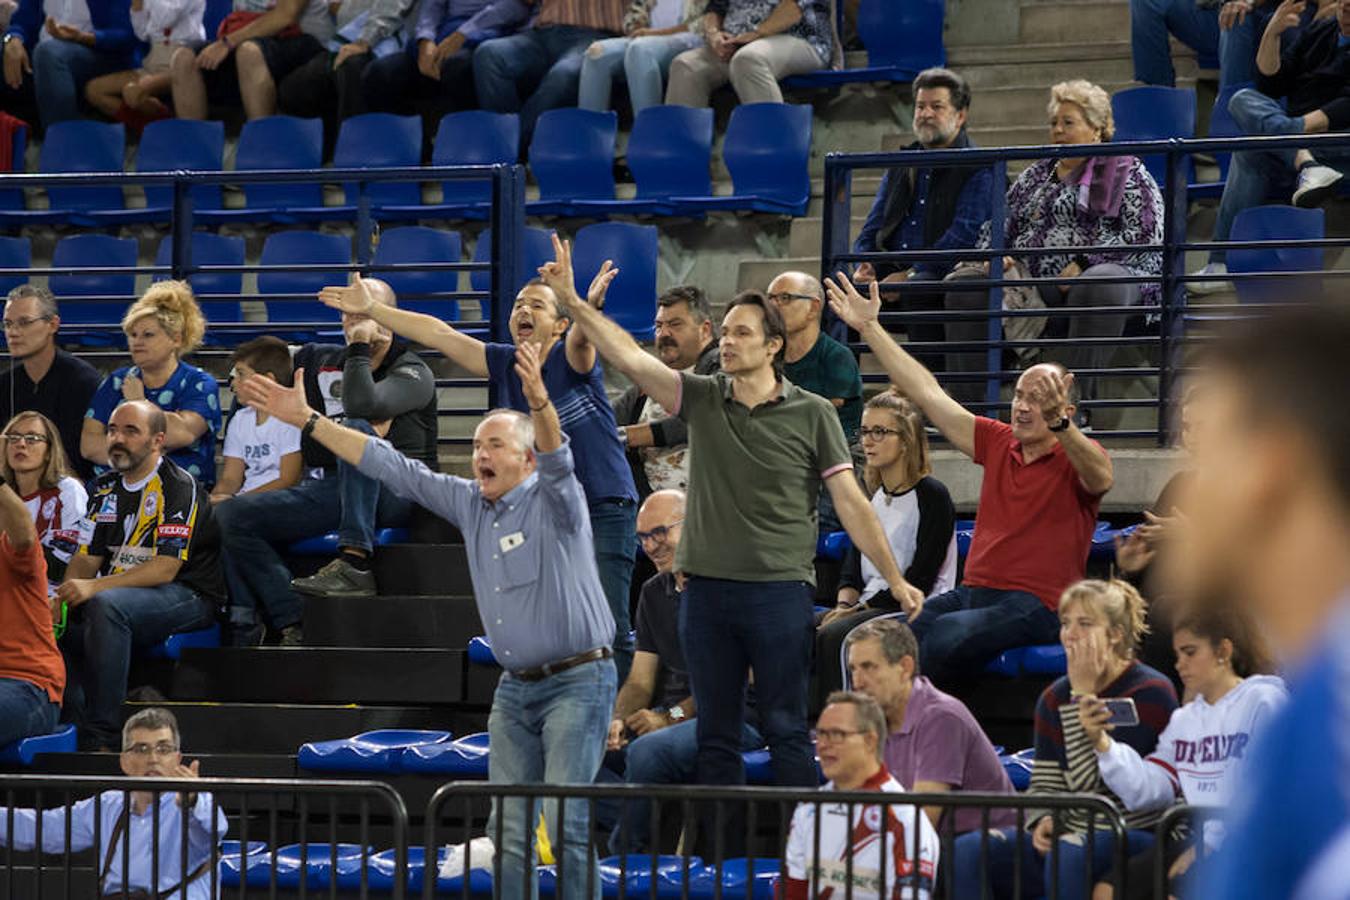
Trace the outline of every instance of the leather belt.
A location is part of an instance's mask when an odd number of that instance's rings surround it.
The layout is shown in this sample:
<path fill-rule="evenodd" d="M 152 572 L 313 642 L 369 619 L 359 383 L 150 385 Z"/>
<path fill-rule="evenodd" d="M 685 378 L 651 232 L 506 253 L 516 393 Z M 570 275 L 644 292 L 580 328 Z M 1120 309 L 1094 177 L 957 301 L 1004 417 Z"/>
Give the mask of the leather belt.
<path fill-rule="evenodd" d="M 546 678 L 591 662 L 612 658 L 613 652 L 610 647 L 602 647 L 580 653 L 570 657 L 534 668 L 510 671 L 512 677 L 529 682 L 537 682 Z"/>

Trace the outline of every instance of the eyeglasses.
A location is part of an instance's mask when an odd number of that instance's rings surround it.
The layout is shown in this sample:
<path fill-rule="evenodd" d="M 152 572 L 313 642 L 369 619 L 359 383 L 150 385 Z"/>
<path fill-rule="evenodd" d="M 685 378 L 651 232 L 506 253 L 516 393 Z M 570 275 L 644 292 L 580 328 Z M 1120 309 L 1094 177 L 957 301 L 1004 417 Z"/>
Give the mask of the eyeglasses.
<path fill-rule="evenodd" d="M 883 440 L 890 435 L 900 435 L 900 430 L 878 426 L 876 427 L 863 427 L 858 430 L 859 439 L 870 439 L 879 441 Z"/>
<path fill-rule="evenodd" d="M 49 438 L 46 435 L 33 433 L 25 433 L 21 434 L 4 434 L 3 439 L 11 445 L 16 444 L 21 442 L 29 446 L 41 443 L 48 442 Z"/>
<path fill-rule="evenodd" d="M 3 319 L 0 323 L 5 331 L 11 331 L 25 329 L 38 322 L 43 321 L 47 321 L 53 318 L 49 315 L 45 315 L 14 320 L 8 319 Z"/>
<path fill-rule="evenodd" d="M 818 729 L 813 732 L 813 740 L 817 743 L 841 743 L 849 737 L 865 733 L 860 730 L 828 729 Z"/>
<path fill-rule="evenodd" d="M 168 757 L 177 753 L 179 749 L 176 745 L 166 742 L 163 742 L 153 745 L 139 743 L 123 749 L 123 753 L 133 756 L 143 758 L 153 754 L 158 757 Z"/>
<path fill-rule="evenodd" d="M 767 299 L 774 304 L 781 306 L 786 305 L 795 300 L 800 300 L 809 301 L 818 299 L 816 296 L 798 293 L 781 292 L 767 294 Z"/>
<path fill-rule="evenodd" d="M 664 544 L 668 541 L 671 530 L 676 526 L 682 523 L 682 518 L 665 525 L 658 526 L 648 531 L 637 531 L 636 536 L 640 544 L 644 544 L 649 541 L 659 544 Z"/>

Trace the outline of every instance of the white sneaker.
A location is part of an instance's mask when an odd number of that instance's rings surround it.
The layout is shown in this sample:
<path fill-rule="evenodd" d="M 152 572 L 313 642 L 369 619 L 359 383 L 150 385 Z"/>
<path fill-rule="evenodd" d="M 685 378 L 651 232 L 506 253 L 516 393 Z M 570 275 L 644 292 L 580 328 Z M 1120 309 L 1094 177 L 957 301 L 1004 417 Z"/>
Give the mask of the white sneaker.
<path fill-rule="evenodd" d="M 1207 277 L 1211 280 L 1199 281 L 1190 281 L 1185 284 L 1186 291 L 1193 295 L 1205 295 L 1234 290 L 1231 282 L 1221 277 L 1227 275 L 1228 271 L 1225 263 L 1210 263 L 1195 272 L 1190 273 L 1190 277 Z"/>
<path fill-rule="evenodd" d="M 1344 177 L 1343 173 L 1331 167 L 1315 163 L 1301 168 L 1298 173 L 1298 183 L 1292 199 L 1294 205 L 1301 208 L 1317 208 L 1333 196 Z"/>

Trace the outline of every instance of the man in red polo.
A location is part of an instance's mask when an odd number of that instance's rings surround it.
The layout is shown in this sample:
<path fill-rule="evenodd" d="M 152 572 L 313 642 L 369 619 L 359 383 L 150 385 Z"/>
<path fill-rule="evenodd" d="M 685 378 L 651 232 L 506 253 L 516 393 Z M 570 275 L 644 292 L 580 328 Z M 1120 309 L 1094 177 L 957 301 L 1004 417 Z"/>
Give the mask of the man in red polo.
<path fill-rule="evenodd" d="M 944 392 L 933 375 L 894 342 L 877 320 L 881 300 L 875 283 L 865 299 L 842 274 L 836 282 L 827 280 L 832 309 L 863 337 L 898 389 L 916 404 L 953 445 L 985 469 L 975 528 L 961 586 L 930 599 L 910 626 L 919 641 L 921 669 L 938 685 L 949 685 L 978 673 L 1004 649 L 1058 641 L 1058 598 L 1065 588 L 1083 577 L 1101 498 L 1113 485 L 1113 464 L 1103 448 L 1075 426 L 1074 376 L 1057 363 L 1042 363 L 1026 369 L 1016 383 L 1011 409 L 1011 425 L 972 414 Z"/>

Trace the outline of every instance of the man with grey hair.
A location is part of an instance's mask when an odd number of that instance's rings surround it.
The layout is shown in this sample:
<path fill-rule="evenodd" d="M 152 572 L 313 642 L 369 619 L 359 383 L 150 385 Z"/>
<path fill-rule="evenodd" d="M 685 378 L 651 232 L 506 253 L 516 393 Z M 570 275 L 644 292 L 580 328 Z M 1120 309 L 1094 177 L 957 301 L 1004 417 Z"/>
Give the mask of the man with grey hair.
<path fill-rule="evenodd" d="M 785 855 L 787 875 L 782 896 L 788 900 L 835 894 L 860 898 L 901 897 L 912 900 L 930 897 L 939 857 L 939 840 L 932 823 L 911 804 L 886 802 L 884 806 L 832 803 L 823 796 L 820 801 L 799 804 L 793 815 Z M 870 791 L 901 795 L 907 791 L 885 768 L 882 754 L 887 731 L 886 716 L 875 700 L 865 694 L 840 691 L 830 695 L 816 725 L 817 750 L 822 771 L 829 780 L 822 790 L 851 792 Z"/>
<path fill-rule="evenodd" d="M 97 858 L 99 867 L 97 896 L 182 898 L 186 900 L 208 900 L 213 896 L 211 871 L 217 849 L 229 830 L 226 815 L 209 792 L 166 792 L 112 789 L 69 806 L 41 810 L 41 850 L 50 855 L 94 849 L 94 837 L 98 835 Z M 124 776 L 135 779 L 198 779 L 199 762 L 184 763 L 176 719 L 166 708 L 149 708 L 132 715 L 123 728 L 119 764 Z M 0 844 L 22 852 L 36 849 L 39 832 L 38 809 L 0 807 Z"/>
<path fill-rule="evenodd" d="M 496 657 L 505 670 L 495 692 L 488 725 L 492 750 L 488 780 L 500 785 L 589 783 L 598 772 L 617 684 L 611 644 L 614 626 L 599 580 L 586 501 L 574 468 L 572 449 L 544 383 L 539 348 L 528 340 L 517 347 L 515 371 L 531 416 L 512 410 L 493 410 L 477 427 L 473 441 L 473 480 L 440 474 L 394 450 L 387 442 L 341 426 L 311 408 L 301 387 L 288 388 L 254 374 L 238 384 L 239 396 L 252 407 L 293 425 L 363 474 L 446 519 L 463 533 L 479 613 Z M 568 803 L 562 817 L 555 801 L 542 804 L 554 851 L 566 876 L 558 891 L 562 898 L 581 898 L 593 860 L 588 848 L 588 804 Z M 500 817 L 501 897 L 533 897 L 534 867 L 524 865 L 536 818 L 521 798 L 496 802 L 492 816 Z M 599 898 L 599 879 L 594 879 L 594 898 Z"/>
<path fill-rule="evenodd" d="M 822 331 L 820 318 L 827 302 L 819 279 L 804 272 L 788 271 L 771 280 L 766 293 L 768 300 L 777 305 L 783 317 L 787 332 L 784 373 L 787 380 L 801 388 L 829 400 L 836 410 L 846 437 L 850 443 L 856 440 L 861 421 L 863 389 L 857 360 L 848 348 Z"/>
<path fill-rule="evenodd" d="M 69 462 L 84 481 L 94 476 L 93 466 L 77 452 L 86 410 L 102 378 L 91 364 L 55 346 L 61 319 L 56 300 L 47 288 L 25 283 L 9 291 L 4 308 L 3 328 L 8 350 L 15 364 L 0 376 L 0 426 L 18 412 L 35 411 L 44 415 L 57 426 Z"/>

